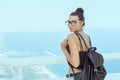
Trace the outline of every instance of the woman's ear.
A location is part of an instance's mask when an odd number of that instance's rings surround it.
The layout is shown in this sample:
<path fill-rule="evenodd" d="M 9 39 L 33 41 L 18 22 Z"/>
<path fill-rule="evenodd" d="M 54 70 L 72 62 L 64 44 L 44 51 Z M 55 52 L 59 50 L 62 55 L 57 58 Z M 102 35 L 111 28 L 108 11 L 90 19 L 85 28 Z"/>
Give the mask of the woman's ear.
<path fill-rule="evenodd" d="M 83 26 L 84 25 L 84 21 L 80 21 L 80 25 Z"/>

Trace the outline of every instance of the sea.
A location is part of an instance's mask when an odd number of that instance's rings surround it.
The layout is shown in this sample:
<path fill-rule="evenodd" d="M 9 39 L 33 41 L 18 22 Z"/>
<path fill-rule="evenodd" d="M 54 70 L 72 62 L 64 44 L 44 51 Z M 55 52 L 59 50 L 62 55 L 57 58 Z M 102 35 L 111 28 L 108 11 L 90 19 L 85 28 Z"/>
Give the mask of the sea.
<path fill-rule="evenodd" d="M 65 39 L 70 32 L 68 31 L 62 30 L 64 31 L 51 30 L 53 31 L 48 31 L 26 32 L 1 32 L 0 35 L 0 55 L 5 55 L 3 56 L 10 57 L 14 58 L 17 57 L 21 57 L 38 56 L 42 57 L 43 56 L 53 56 L 50 54 L 44 52 L 47 52 L 51 53 L 57 56 L 64 56 L 64 55 L 60 47 L 60 43 Z M 101 27 L 103 28 L 96 28 L 92 27 L 90 28 L 84 29 L 84 32 L 88 34 L 90 37 L 92 42 L 92 46 L 93 46 L 97 47 L 97 51 L 102 54 L 106 54 L 113 53 L 111 54 L 120 53 L 120 28 L 107 28 Z M 50 77 L 64 77 L 66 74 L 68 70 L 68 65 L 66 64 L 50 64 L 52 65 L 34 66 L 24 67 L 23 70 L 23 74 L 24 80 L 39 80 L 46 79 Z M 0 78 L 12 79 L 15 78 L 15 74 L 18 74 L 17 67 L 12 67 L 4 66 L 0 65 Z M 105 60 L 104 65 L 107 71 L 107 73 L 120 73 L 120 61 L 106 61 Z M 52 75 L 54 76 L 50 76 L 50 74 Z M 1 58 L 2 56 L 0 56 Z"/>

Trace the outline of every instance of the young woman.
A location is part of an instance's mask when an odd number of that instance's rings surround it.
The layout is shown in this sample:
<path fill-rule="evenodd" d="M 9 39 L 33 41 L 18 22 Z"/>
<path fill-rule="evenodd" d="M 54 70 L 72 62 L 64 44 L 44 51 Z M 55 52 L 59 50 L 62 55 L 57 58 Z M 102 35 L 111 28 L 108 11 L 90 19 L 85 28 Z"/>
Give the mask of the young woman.
<path fill-rule="evenodd" d="M 82 39 L 78 40 L 80 39 L 78 37 L 82 38 L 81 37 L 76 35 L 79 34 L 84 38 L 84 39 L 89 49 L 90 45 L 89 41 L 89 37 L 83 30 L 83 26 L 85 25 L 84 10 L 81 8 L 77 8 L 76 11 L 71 13 L 69 17 L 68 21 L 65 22 L 70 30 L 71 32 L 72 33 L 68 35 L 66 39 L 64 39 L 64 40 L 61 44 L 61 48 L 64 54 L 65 55 L 69 65 L 68 72 L 69 73 L 65 76 L 69 79 L 73 78 L 74 77 L 73 74 L 73 70 L 75 74 L 82 72 L 84 61 L 84 56 L 86 55 L 84 55 L 87 51 L 87 49 Z"/>

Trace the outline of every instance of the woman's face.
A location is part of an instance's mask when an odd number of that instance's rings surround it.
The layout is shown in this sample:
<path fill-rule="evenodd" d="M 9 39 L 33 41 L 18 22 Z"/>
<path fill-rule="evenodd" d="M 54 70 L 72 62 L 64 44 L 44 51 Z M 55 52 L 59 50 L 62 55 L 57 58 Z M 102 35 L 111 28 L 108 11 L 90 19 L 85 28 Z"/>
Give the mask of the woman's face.
<path fill-rule="evenodd" d="M 79 16 L 70 16 L 68 21 L 66 21 L 66 23 L 68 26 L 71 32 L 78 32 L 82 30 L 83 21 L 80 21 L 78 17 Z"/>

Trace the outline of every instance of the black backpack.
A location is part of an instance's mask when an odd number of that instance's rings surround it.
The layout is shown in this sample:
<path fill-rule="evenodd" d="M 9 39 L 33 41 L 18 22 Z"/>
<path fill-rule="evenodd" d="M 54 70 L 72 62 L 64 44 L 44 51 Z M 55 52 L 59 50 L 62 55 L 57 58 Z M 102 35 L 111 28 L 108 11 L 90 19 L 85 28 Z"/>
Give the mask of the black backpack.
<path fill-rule="evenodd" d="M 104 59 L 102 55 L 100 53 L 96 52 L 96 47 L 92 47 L 92 45 L 89 49 L 84 39 L 81 34 L 77 33 L 75 34 L 78 36 L 79 40 L 82 39 L 85 45 L 88 49 L 88 51 L 86 55 L 85 54 L 85 59 L 84 66 L 82 74 L 83 75 L 81 79 L 82 80 L 104 80 L 107 73 L 103 64 L 104 63 Z M 91 44 L 91 39 L 90 41 L 90 46 Z M 75 80 L 77 80 L 76 78 Z"/>

